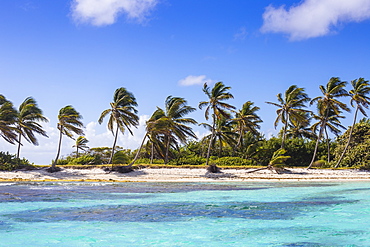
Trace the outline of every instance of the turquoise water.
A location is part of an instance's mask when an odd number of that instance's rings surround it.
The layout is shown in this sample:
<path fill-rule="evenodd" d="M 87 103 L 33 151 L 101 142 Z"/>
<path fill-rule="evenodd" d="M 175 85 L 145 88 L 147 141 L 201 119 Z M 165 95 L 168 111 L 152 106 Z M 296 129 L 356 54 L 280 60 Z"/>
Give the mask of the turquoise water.
<path fill-rule="evenodd" d="M 199 183 L 54 183 L 49 182 L 39 183 L 0 183 L 0 246 L 190 246 L 370 246 L 370 182 L 287 182 Z"/>

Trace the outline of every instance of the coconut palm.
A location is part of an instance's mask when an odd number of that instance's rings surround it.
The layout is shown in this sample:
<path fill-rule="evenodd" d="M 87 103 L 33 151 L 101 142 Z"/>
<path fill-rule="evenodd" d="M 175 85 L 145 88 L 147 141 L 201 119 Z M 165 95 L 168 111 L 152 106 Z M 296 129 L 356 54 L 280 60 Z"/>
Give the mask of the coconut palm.
<path fill-rule="evenodd" d="M 48 122 L 47 118 L 43 116 L 42 111 L 38 106 L 35 100 L 31 97 L 27 97 L 24 101 L 19 107 L 16 122 L 16 126 L 18 134 L 18 142 L 17 159 L 20 155 L 20 150 L 22 143 L 21 139 L 23 135 L 24 139 L 34 145 L 38 145 L 38 142 L 35 136 L 35 133 L 39 134 L 43 136 L 48 137 L 45 130 L 44 130 L 39 122 Z"/>
<path fill-rule="evenodd" d="M 14 144 L 18 141 L 17 140 L 16 128 L 13 126 L 15 123 L 17 115 L 17 112 L 12 103 L 6 99 L 3 95 L 0 94 L 0 136 L 9 143 Z"/>
<path fill-rule="evenodd" d="M 341 123 L 339 119 L 344 117 L 345 116 L 337 115 L 333 112 L 335 111 L 329 111 L 329 113 L 327 116 L 319 112 L 319 115 L 313 115 L 313 119 L 317 120 L 317 122 L 312 125 L 311 128 L 314 134 L 318 131 L 322 131 L 320 136 L 320 132 L 317 138 L 322 137 L 324 133 L 326 139 L 327 143 L 328 163 L 330 160 L 330 142 L 328 134 L 328 130 L 337 136 L 342 132 L 339 128 L 345 129 L 345 128 Z M 319 140 L 318 138 L 314 151 L 314 156 L 316 156 L 318 145 Z"/>
<path fill-rule="evenodd" d="M 202 139 L 207 143 L 212 140 L 212 148 L 213 147 L 214 147 L 217 142 L 219 149 L 219 157 L 221 157 L 224 144 L 234 147 L 236 144 L 236 140 L 238 136 L 238 135 L 233 129 L 235 123 L 230 119 L 226 119 L 225 117 L 221 116 L 222 117 L 216 119 L 216 122 L 214 131 L 214 135 L 213 140 L 212 137 L 212 126 L 206 123 L 199 124 L 211 131 L 211 134 L 207 135 Z"/>
<path fill-rule="evenodd" d="M 254 135 L 258 135 L 258 129 L 260 128 L 259 124 L 263 122 L 260 118 L 256 113 L 260 108 L 256 106 L 253 106 L 253 102 L 249 101 L 248 101 L 243 104 L 242 109 L 235 111 L 235 117 L 232 121 L 237 124 L 236 130 L 239 135 L 238 142 L 237 140 L 236 148 L 240 146 L 243 142 L 243 136 L 248 132 L 250 132 L 254 134 Z"/>
<path fill-rule="evenodd" d="M 79 136 L 76 140 L 75 144 L 71 147 L 75 147 L 76 149 L 76 155 L 77 159 L 79 155 L 79 149 L 82 150 L 86 151 L 88 148 L 87 143 L 89 142 L 86 138 L 85 136 Z"/>
<path fill-rule="evenodd" d="M 205 107 L 205 117 L 207 121 L 209 118 L 209 114 L 211 114 L 212 122 L 212 132 L 210 141 L 208 147 L 206 162 L 206 165 L 208 165 L 209 161 L 211 147 L 213 139 L 215 135 L 215 131 L 216 119 L 222 116 L 226 118 L 230 118 L 230 113 L 227 111 L 230 110 L 235 109 L 235 107 L 231 105 L 224 102 L 223 101 L 234 98 L 232 94 L 228 92 L 232 87 L 227 87 L 221 82 L 217 82 L 212 89 L 205 83 L 203 88 L 203 92 L 207 95 L 209 101 L 203 101 L 199 103 L 199 108 L 201 109 Z"/>
<path fill-rule="evenodd" d="M 349 94 L 351 98 L 350 103 L 352 107 L 355 107 L 355 103 L 356 105 L 356 109 L 354 115 L 353 123 L 351 127 L 347 143 L 340 157 L 335 166 L 335 168 L 337 168 L 341 162 L 347 150 L 352 138 L 352 133 L 354 126 L 356 123 L 358 111 L 360 111 L 363 115 L 367 117 L 367 113 L 366 113 L 364 108 L 368 109 L 370 102 L 370 98 L 366 95 L 368 95 L 370 91 L 370 87 L 369 82 L 363 78 L 359 78 L 351 81 L 351 84 L 353 88 L 349 91 Z"/>
<path fill-rule="evenodd" d="M 133 160 L 129 165 L 131 166 L 134 164 L 138 157 L 141 150 L 144 145 L 146 139 L 148 139 L 151 144 L 151 161 L 153 158 L 154 150 L 154 146 L 157 141 L 157 137 L 163 128 L 164 127 L 159 124 L 158 119 L 159 119 L 163 116 L 162 111 L 157 109 L 152 115 L 148 121 L 146 121 L 146 132 L 143 138 L 140 146 Z"/>
<path fill-rule="evenodd" d="M 316 137 L 315 133 L 314 133 L 310 127 L 310 123 L 311 117 L 309 113 L 305 112 L 301 113 L 299 113 L 304 115 L 303 117 L 307 119 L 309 121 L 297 121 L 297 119 L 291 118 L 288 127 L 286 134 L 286 138 L 302 138 L 315 139 Z"/>
<path fill-rule="evenodd" d="M 68 137 L 73 139 L 73 134 L 82 135 L 83 135 L 83 129 L 82 131 L 83 123 L 79 120 L 83 119 L 79 112 L 76 111 L 73 106 L 69 105 L 65 106 L 65 107 L 61 108 L 59 112 L 58 117 L 59 122 L 57 123 L 57 127 L 59 131 L 59 138 L 58 149 L 56 157 L 49 171 L 52 172 L 59 171 L 56 167 L 57 162 L 60 154 L 62 139 L 63 135 L 66 135 Z"/>
<path fill-rule="evenodd" d="M 311 161 L 307 169 L 311 168 L 315 159 L 319 142 L 325 129 L 330 116 L 339 116 L 342 110 L 346 111 L 350 111 L 346 104 L 338 100 L 338 98 L 348 96 L 348 92 L 344 88 L 348 82 L 342 81 L 337 77 L 332 77 L 328 82 L 326 86 L 320 85 L 320 89 L 323 95 L 315 98 L 311 100 L 310 105 L 317 102 L 317 108 L 319 113 L 318 116 L 322 118 L 319 125 L 319 132 L 316 144 L 314 153 Z"/>
<path fill-rule="evenodd" d="M 133 134 L 130 128 L 132 126 L 136 127 L 139 123 L 139 118 L 137 115 L 137 109 L 135 108 L 137 105 L 136 99 L 132 93 L 128 92 L 125 88 L 121 87 L 116 90 L 113 97 L 113 102 L 110 103 L 111 108 L 103 111 L 98 121 L 101 125 L 105 117 L 109 114 L 108 128 L 114 136 L 114 141 L 113 143 L 111 155 L 108 163 L 113 165 L 112 162 L 118 135 L 118 130 L 123 134 L 126 128 L 132 136 Z"/>
<path fill-rule="evenodd" d="M 280 92 L 277 96 L 279 103 L 270 102 L 266 102 L 266 103 L 274 105 L 280 108 L 276 111 L 277 117 L 274 124 L 275 129 L 280 121 L 283 125 L 282 137 L 282 141 L 281 148 L 283 149 L 285 144 L 286 134 L 288 126 L 290 119 L 293 119 L 298 122 L 304 124 L 308 121 L 303 113 L 310 111 L 303 109 L 301 109 L 307 106 L 304 104 L 310 100 L 308 96 L 304 91 L 304 88 L 300 88 L 295 85 L 291 85 L 285 92 L 284 97 Z"/>
<path fill-rule="evenodd" d="M 156 128 L 158 133 L 162 134 L 164 138 L 165 150 L 165 155 L 164 160 L 166 164 L 168 162 L 168 158 L 170 146 L 172 142 L 179 142 L 184 143 L 187 141 L 188 137 L 197 138 L 191 127 L 187 126 L 190 124 L 194 124 L 198 123 L 192 118 L 185 118 L 186 115 L 196 110 L 196 109 L 192 107 L 187 105 L 187 102 L 184 98 L 168 96 L 165 101 L 165 110 L 158 108 L 155 114 L 157 119 L 155 123 Z"/>

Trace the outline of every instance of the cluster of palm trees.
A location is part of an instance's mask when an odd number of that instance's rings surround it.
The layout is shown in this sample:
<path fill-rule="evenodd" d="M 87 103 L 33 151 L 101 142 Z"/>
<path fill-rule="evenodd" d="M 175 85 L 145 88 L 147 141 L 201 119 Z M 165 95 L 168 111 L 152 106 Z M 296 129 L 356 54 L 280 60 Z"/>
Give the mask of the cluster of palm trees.
<path fill-rule="evenodd" d="M 318 146 L 324 135 L 329 149 L 329 143 L 328 130 L 336 135 L 341 132 L 340 128 L 345 129 L 340 120 L 343 116 L 343 111 L 350 112 L 350 108 L 346 104 L 338 99 L 342 97 L 350 97 L 351 106 L 356 108 L 353 123 L 351 130 L 356 122 L 358 111 L 367 117 L 365 110 L 369 106 L 370 100 L 368 96 L 370 89 L 369 81 L 362 78 L 356 79 L 351 81 L 352 89 L 348 92 L 345 88 L 347 82 L 341 80 L 337 77 L 332 77 L 326 85 L 319 85 L 323 95 L 310 99 L 304 91 L 304 88 L 300 88 L 295 85 L 290 86 L 283 97 L 281 93 L 277 95 L 279 103 L 267 102 L 268 104 L 272 104 L 280 108 L 276 112 L 278 115 L 275 122 L 275 128 L 280 121 L 283 125 L 282 134 L 282 140 L 281 147 L 284 148 L 285 139 L 288 133 L 292 136 L 300 137 L 303 136 L 316 139 L 316 143 L 313 156 L 308 168 L 311 168 L 316 158 Z M 351 140 L 351 134 L 350 134 L 347 145 L 335 166 L 338 167 L 344 155 Z M 306 109 L 308 101 L 310 105 L 316 104 L 317 112 L 315 113 Z M 317 121 L 309 128 L 310 120 Z M 328 161 L 330 153 L 328 150 Z"/>
<path fill-rule="evenodd" d="M 308 167 L 310 168 L 315 160 L 319 143 L 323 138 L 329 140 L 328 131 L 338 135 L 342 127 L 341 120 L 343 111 L 349 112 L 350 108 L 338 99 L 351 96 L 350 104 L 355 110 L 352 128 L 356 122 L 358 111 L 367 117 L 366 110 L 370 103 L 368 95 L 370 91 L 370 86 L 368 81 L 362 78 L 351 81 L 352 88 L 348 93 L 345 88 L 347 82 L 342 81 L 337 77 L 332 77 L 326 85 L 321 85 L 320 89 L 323 95 L 310 99 L 303 88 L 292 84 L 286 91 L 277 95 L 278 102 L 265 102 L 278 107 L 276 120 L 274 124 L 275 128 L 281 123 L 283 127 L 280 132 L 281 136 L 281 149 L 283 149 L 287 138 L 297 137 L 302 138 L 316 139 L 316 144 L 312 160 Z M 221 82 L 216 82 L 212 88 L 205 82 L 203 90 L 208 99 L 199 103 L 199 108 L 205 110 L 205 119 L 211 123 L 199 123 L 210 131 L 201 141 L 206 148 L 206 164 L 208 166 L 212 148 L 218 147 L 220 157 L 224 146 L 229 146 L 234 151 L 241 150 L 246 138 L 260 138 L 259 128 L 262 121 L 257 113 L 260 108 L 250 101 L 245 102 L 239 111 L 234 106 L 225 102 L 234 97 L 230 92 L 230 87 L 226 86 Z M 152 159 L 155 151 L 167 163 L 171 156 L 171 151 L 193 138 L 197 138 L 190 125 L 199 124 L 195 119 L 186 116 L 197 109 L 188 105 L 184 98 L 167 96 L 164 109 L 158 107 L 146 123 L 146 132 L 135 157 L 129 166 L 133 164 L 138 157 L 141 149 L 145 143 L 151 146 Z M 0 94 L 0 136 L 9 143 L 18 144 L 17 159 L 19 156 L 23 138 L 34 145 L 38 144 L 35 133 L 47 137 L 40 123 L 49 121 L 43 115 L 35 100 L 30 96 L 20 105 L 18 111 L 4 96 Z M 137 114 L 137 101 L 133 94 L 122 87 L 117 89 L 114 93 L 110 107 L 102 112 L 98 121 L 100 125 L 108 116 L 108 129 L 112 132 L 114 139 L 110 159 L 108 163 L 112 163 L 119 132 L 123 133 L 127 130 L 132 136 L 132 127 L 139 126 L 139 118 Z M 88 140 L 83 136 L 83 130 L 82 115 L 70 105 L 60 109 L 58 116 L 59 143 L 56 157 L 50 171 L 56 171 L 56 165 L 60 154 L 63 135 L 72 138 L 77 135 L 75 147 L 78 157 L 78 151 L 87 149 Z M 348 143 L 336 166 L 340 164 L 351 140 L 351 133 Z M 315 113 L 307 109 L 309 105 L 315 105 L 317 109 Z"/>

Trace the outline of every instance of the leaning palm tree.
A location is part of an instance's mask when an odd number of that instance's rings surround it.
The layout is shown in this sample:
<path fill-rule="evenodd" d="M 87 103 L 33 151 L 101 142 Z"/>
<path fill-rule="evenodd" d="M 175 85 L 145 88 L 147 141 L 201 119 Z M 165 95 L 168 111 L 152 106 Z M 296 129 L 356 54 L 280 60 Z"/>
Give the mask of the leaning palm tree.
<path fill-rule="evenodd" d="M 256 112 L 261 109 L 257 106 L 253 106 L 253 102 L 249 101 L 248 101 L 243 104 L 242 109 L 235 111 L 235 117 L 232 121 L 236 123 L 236 125 L 237 123 L 236 130 L 239 135 L 238 142 L 237 140 L 236 148 L 238 148 L 243 142 L 243 136 L 248 132 L 250 132 L 254 134 L 254 135 L 258 135 L 258 129 L 260 128 L 259 124 L 263 122 Z"/>
<path fill-rule="evenodd" d="M 368 109 L 370 102 L 370 98 L 367 96 L 370 92 L 370 86 L 369 81 L 365 80 L 364 78 L 361 78 L 350 81 L 353 88 L 349 92 L 349 94 L 351 98 L 350 102 L 352 107 L 355 107 L 354 104 L 356 104 L 356 108 L 354 115 L 353 123 L 351 127 L 347 143 L 340 157 L 335 166 L 336 169 L 340 164 L 347 150 L 352 138 L 352 134 L 354 127 L 356 123 L 358 111 L 360 111 L 363 115 L 367 117 L 367 113 L 366 113 L 364 108 Z"/>
<path fill-rule="evenodd" d="M 319 115 L 313 115 L 313 119 L 318 121 L 311 126 L 312 133 L 316 133 L 317 131 L 321 131 L 321 135 L 320 137 L 320 132 L 317 138 L 322 137 L 324 133 L 327 144 L 327 161 L 330 162 L 330 142 L 328 134 L 328 130 L 332 133 L 338 136 L 341 132 L 340 128 L 345 129 L 345 128 L 341 123 L 339 119 L 344 117 L 345 116 L 337 115 L 333 112 L 335 111 L 330 111 L 328 115 L 327 116 L 322 113 L 319 112 Z M 316 156 L 317 151 L 318 147 L 318 143 L 321 139 L 317 139 L 317 140 L 314 151 L 314 156 Z"/>
<path fill-rule="evenodd" d="M 286 134 L 286 138 L 300 138 L 315 139 L 316 137 L 315 133 L 314 133 L 310 127 L 310 125 L 311 117 L 309 113 L 304 112 L 301 114 L 305 115 L 303 117 L 307 119 L 309 121 L 298 121 L 294 118 L 290 119 L 290 120 Z"/>
<path fill-rule="evenodd" d="M 76 111 L 71 105 L 67 105 L 66 107 L 61 108 L 59 112 L 58 117 L 59 123 L 58 121 L 57 127 L 59 131 L 59 138 L 58 149 L 56 157 L 53 163 L 51 169 L 50 167 L 49 172 L 55 172 L 59 170 L 56 167 L 57 162 L 60 154 L 62 139 L 63 135 L 67 135 L 66 136 L 73 139 L 73 133 L 77 134 L 78 135 L 83 135 L 83 129 L 82 131 L 83 123 L 79 120 L 83 119 L 79 112 Z"/>
<path fill-rule="evenodd" d="M 280 121 L 283 125 L 281 149 L 283 149 L 285 144 L 286 134 L 288 126 L 290 119 L 296 119 L 294 120 L 303 124 L 308 121 L 303 113 L 310 111 L 302 109 L 307 106 L 304 104 L 310 100 L 308 96 L 304 91 L 304 88 L 300 88 L 295 85 L 291 85 L 285 92 L 284 97 L 280 92 L 277 96 L 279 103 L 270 102 L 266 102 L 266 103 L 274 105 L 280 108 L 276 111 L 277 117 L 274 124 L 275 129 Z"/>
<path fill-rule="evenodd" d="M 76 149 L 76 155 L 77 159 L 79 155 L 79 149 L 82 150 L 86 151 L 88 148 L 87 143 L 89 142 L 85 136 L 79 136 L 76 140 L 75 144 L 71 147 L 75 147 Z"/>
<path fill-rule="evenodd" d="M 216 119 L 216 122 L 214 132 L 214 136 L 212 140 L 212 133 L 208 135 L 203 138 L 203 141 L 207 143 L 210 141 L 212 141 L 212 147 L 214 147 L 216 143 L 219 147 L 219 151 L 218 156 L 220 157 L 222 156 L 223 148 L 224 145 L 227 145 L 233 148 L 235 147 L 237 141 L 235 140 L 238 138 L 238 134 L 234 131 L 233 125 L 236 123 L 231 120 L 233 119 L 228 119 L 222 116 L 221 117 Z M 199 125 L 201 125 L 212 132 L 212 126 L 206 123 L 202 123 Z"/>
<path fill-rule="evenodd" d="M 163 115 L 162 111 L 160 111 L 157 109 L 152 115 L 146 123 L 146 133 L 145 133 L 140 146 L 133 160 L 128 166 L 132 166 L 135 162 L 139 156 L 139 154 L 141 150 L 144 145 L 146 139 L 149 139 L 148 143 L 149 142 L 150 142 L 152 147 L 151 150 L 151 156 L 153 156 L 154 150 L 154 146 L 157 141 L 157 137 L 164 127 L 160 125 L 158 121 Z"/>
<path fill-rule="evenodd" d="M 323 95 L 315 98 L 311 100 L 310 105 L 317 102 L 317 107 L 319 114 L 317 114 L 323 118 L 319 125 L 319 133 L 318 135 L 314 153 L 311 161 L 307 169 L 311 168 L 315 160 L 316 155 L 319 142 L 323 134 L 330 116 L 339 116 L 342 110 L 346 111 L 350 111 L 346 104 L 338 100 L 337 98 L 348 96 L 348 92 L 344 88 L 348 82 L 342 81 L 337 77 L 332 77 L 329 81 L 326 86 L 320 85 L 320 89 Z"/>
<path fill-rule="evenodd" d="M 212 126 L 212 132 L 208 147 L 206 162 L 207 167 L 208 166 L 212 142 L 215 135 L 215 131 L 216 119 L 222 116 L 230 119 L 230 114 L 227 110 L 235 109 L 235 107 L 231 105 L 224 102 L 223 101 L 234 98 L 232 94 L 228 92 L 232 87 L 227 87 L 221 82 L 217 82 L 212 89 L 205 83 L 203 88 L 203 92 L 207 95 L 209 101 L 203 101 L 199 103 L 200 110 L 206 106 L 205 117 L 207 121 L 211 110 Z"/>
<path fill-rule="evenodd" d="M 14 144 L 17 142 L 17 136 L 16 129 L 14 126 L 16 120 L 17 114 L 17 112 L 12 103 L 6 99 L 3 95 L 0 94 L 0 136 L 9 143 Z"/>
<path fill-rule="evenodd" d="M 197 123 L 194 119 L 190 118 L 185 118 L 186 115 L 196 110 L 196 109 L 192 107 L 187 105 L 187 101 L 183 98 L 179 97 L 168 96 L 165 101 L 165 110 L 158 108 L 155 114 L 158 118 L 155 123 L 157 131 L 164 136 L 165 155 L 164 160 L 166 164 L 168 162 L 168 158 L 170 146 L 172 142 L 179 142 L 184 143 L 187 141 L 188 137 L 197 138 L 191 127 L 187 126 L 190 124 L 195 124 Z"/>
<path fill-rule="evenodd" d="M 99 124 L 102 124 L 104 118 L 109 114 L 108 128 L 114 136 L 114 141 L 113 143 L 111 155 L 108 163 L 113 165 L 112 162 L 113 156 L 115 152 L 115 148 L 119 131 L 123 134 L 126 128 L 132 136 L 133 132 L 130 130 L 131 126 L 137 127 L 139 123 L 139 118 L 137 115 L 137 109 L 135 108 L 138 104 L 137 105 L 136 99 L 132 93 L 127 91 L 125 88 L 121 87 L 116 90 L 113 97 L 113 102 L 110 103 L 111 108 L 103 111 L 98 121 Z"/>
<path fill-rule="evenodd" d="M 18 113 L 17 115 L 16 126 L 18 134 L 18 142 L 17 159 L 20 155 L 20 150 L 22 143 L 21 139 L 23 135 L 24 139 L 34 145 L 38 145 L 38 142 L 36 138 L 34 133 L 36 133 L 46 137 L 48 137 L 45 130 L 44 130 L 39 122 L 48 122 L 47 118 L 43 116 L 42 111 L 38 106 L 35 100 L 31 97 L 27 97 L 24 101 L 19 107 Z"/>

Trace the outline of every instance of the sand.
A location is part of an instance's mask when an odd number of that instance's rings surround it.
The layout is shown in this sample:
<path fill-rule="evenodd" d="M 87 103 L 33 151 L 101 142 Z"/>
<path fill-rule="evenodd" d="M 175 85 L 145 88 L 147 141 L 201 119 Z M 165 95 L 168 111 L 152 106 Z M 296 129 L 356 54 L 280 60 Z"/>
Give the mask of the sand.
<path fill-rule="evenodd" d="M 107 173 L 101 169 L 63 169 L 62 171 L 54 173 L 48 173 L 45 168 L 35 170 L 23 171 L 22 170 L 9 172 L 5 171 L 0 171 L 0 181 L 68 181 L 127 182 L 189 182 L 242 181 L 265 181 L 269 180 L 276 181 L 307 181 L 316 180 L 320 181 L 327 180 L 366 180 L 370 181 L 370 172 L 350 169 L 343 170 L 319 169 L 289 168 L 287 172 L 281 174 L 268 170 L 263 170 L 252 173 L 247 173 L 255 169 L 236 170 L 238 169 L 223 169 L 221 173 L 214 174 L 206 172 L 206 169 L 167 168 L 154 169 L 152 168 L 145 168 L 124 174 L 115 172 Z"/>

